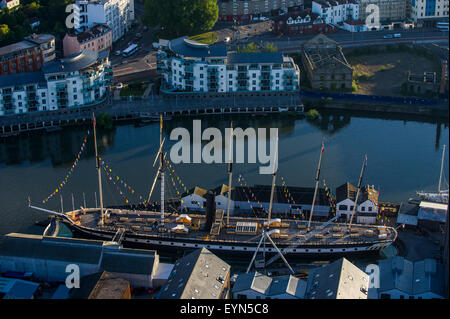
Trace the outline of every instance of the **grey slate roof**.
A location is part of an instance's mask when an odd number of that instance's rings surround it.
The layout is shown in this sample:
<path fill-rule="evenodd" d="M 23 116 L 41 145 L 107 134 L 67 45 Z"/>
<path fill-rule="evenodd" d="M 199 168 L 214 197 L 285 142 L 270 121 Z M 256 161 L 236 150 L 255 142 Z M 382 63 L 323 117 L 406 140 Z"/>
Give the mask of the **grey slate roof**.
<path fill-rule="evenodd" d="M 81 70 L 90 66 L 96 63 L 100 59 L 107 57 L 109 53 L 108 50 L 102 51 L 97 53 L 93 51 L 88 50 L 84 50 L 80 52 L 54 62 L 44 63 L 43 68 L 43 72 L 47 74 L 51 73 L 72 72 Z"/>
<path fill-rule="evenodd" d="M 428 259 L 412 262 L 400 256 L 396 256 L 388 259 L 382 260 L 379 261 L 380 280 L 380 287 L 377 292 L 382 293 L 390 290 L 397 289 L 409 295 L 424 294 L 422 293 L 431 292 L 444 297 L 444 265 L 438 263 L 433 259 Z"/>
<path fill-rule="evenodd" d="M 38 83 L 46 83 L 46 80 L 43 72 L 40 71 L 38 72 L 20 73 L 0 76 L 0 88 L 10 87 L 24 85 L 28 85 Z"/>
<path fill-rule="evenodd" d="M 250 64 L 255 63 L 253 64 L 268 63 L 275 63 L 279 64 L 283 63 L 283 56 L 281 52 L 260 52 L 256 53 L 232 53 L 228 54 L 228 64 Z"/>
<path fill-rule="evenodd" d="M 201 248 L 183 257 L 177 261 L 166 283 L 161 289 L 159 296 L 160 299 L 218 299 L 223 290 L 225 282 L 220 282 L 219 277 L 224 280 L 229 277 L 230 266 L 205 248 Z"/>
<path fill-rule="evenodd" d="M 345 257 L 333 262 L 333 263 L 311 270 L 308 277 L 307 298 L 312 299 L 367 299 L 367 295 L 369 286 L 369 276 L 364 272 L 350 262 Z"/>
<path fill-rule="evenodd" d="M 291 275 L 273 278 L 262 274 L 256 271 L 257 272 L 245 273 L 239 275 L 233 288 L 232 292 L 236 293 L 248 290 L 253 290 L 261 294 L 268 296 L 275 296 L 285 294 L 289 294 L 298 298 L 304 298 L 307 284 L 306 281 L 301 280 Z"/>
<path fill-rule="evenodd" d="M 198 58 L 213 57 L 221 57 L 225 58 L 227 55 L 227 50 L 225 46 L 213 46 L 197 43 L 193 41 L 188 40 L 188 36 L 184 36 L 170 41 L 169 44 L 169 49 L 176 54 L 186 57 L 194 57 Z"/>

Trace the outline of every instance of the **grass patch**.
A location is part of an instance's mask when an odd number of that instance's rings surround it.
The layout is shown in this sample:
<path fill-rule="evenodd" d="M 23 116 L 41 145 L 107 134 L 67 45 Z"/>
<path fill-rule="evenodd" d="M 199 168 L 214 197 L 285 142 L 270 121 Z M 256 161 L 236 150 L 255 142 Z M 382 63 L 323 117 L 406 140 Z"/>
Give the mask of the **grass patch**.
<path fill-rule="evenodd" d="M 215 43 L 218 39 L 218 36 L 216 32 L 212 31 L 210 32 L 208 32 L 194 36 L 191 36 L 187 39 L 191 40 L 196 41 L 200 43 L 207 44 L 207 45 Z"/>
<path fill-rule="evenodd" d="M 131 83 L 129 84 L 124 86 L 120 91 L 120 96 L 142 96 L 147 86 L 146 84 L 142 83 Z"/>

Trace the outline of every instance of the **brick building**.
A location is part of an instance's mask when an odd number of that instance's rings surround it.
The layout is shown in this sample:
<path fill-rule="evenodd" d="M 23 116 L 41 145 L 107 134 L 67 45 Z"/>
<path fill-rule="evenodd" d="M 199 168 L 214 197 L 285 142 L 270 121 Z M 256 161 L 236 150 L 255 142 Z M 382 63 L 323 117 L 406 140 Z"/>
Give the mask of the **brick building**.
<path fill-rule="evenodd" d="M 320 34 L 303 44 L 302 62 L 307 74 L 308 79 L 313 89 L 349 89 L 352 87 L 353 75 L 353 69 L 346 59 L 342 51 L 342 48 L 334 41 L 321 34 Z"/>
<path fill-rule="evenodd" d="M 43 34 L 35 35 L 35 34 L 26 38 L 22 41 L 5 46 L 0 49 L 0 75 L 14 74 L 18 73 L 35 72 L 41 70 L 43 63 L 51 61 L 55 58 L 55 38 L 51 35 Z"/>

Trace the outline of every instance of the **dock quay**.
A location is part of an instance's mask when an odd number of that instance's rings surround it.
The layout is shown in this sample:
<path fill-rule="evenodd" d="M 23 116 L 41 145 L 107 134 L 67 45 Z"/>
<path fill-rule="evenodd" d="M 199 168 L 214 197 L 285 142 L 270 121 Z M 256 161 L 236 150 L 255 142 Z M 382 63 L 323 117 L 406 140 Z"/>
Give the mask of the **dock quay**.
<path fill-rule="evenodd" d="M 257 114 L 289 112 L 303 113 L 303 105 L 298 92 L 280 92 L 272 93 L 268 92 L 263 94 L 259 93 L 250 93 L 235 95 L 227 94 L 205 95 L 173 95 L 169 96 L 151 95 L 146 99 L 130 97 L 115 101 L 110 97 L 97 105 L 53 111 L 43 111 L 16 115 L 0 116 L 0 137 L 9 137 L 25 132 L 43 130 L 51 132 L 62 126 L 76 125 L 91 122 L 92 112 L 99 113 L 107 112 L 116 121 L 148 119 L 159 119 L 159 113 L 167 117 L 178 116 L 234 114 Z"/>

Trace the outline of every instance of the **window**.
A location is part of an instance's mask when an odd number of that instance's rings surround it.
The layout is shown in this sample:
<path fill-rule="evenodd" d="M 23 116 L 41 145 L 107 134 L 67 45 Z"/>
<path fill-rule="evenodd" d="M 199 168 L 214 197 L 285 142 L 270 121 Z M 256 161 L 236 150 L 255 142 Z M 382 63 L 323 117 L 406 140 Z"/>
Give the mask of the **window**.
<path fill-rule="evenodd" d="M 348 207 L 347 205 L 339 205 L 339 210 L 345 210 L 346 211 Z"/>
<path fill-rule="evenodd" d="M 361 207 L 361 211 L 365 211 L 365 207 L 363 207 L 365 206 Z"/>

